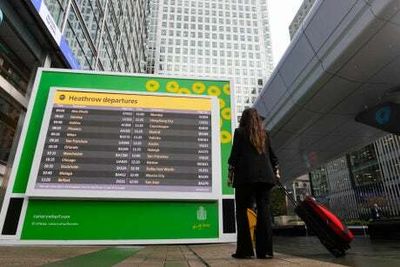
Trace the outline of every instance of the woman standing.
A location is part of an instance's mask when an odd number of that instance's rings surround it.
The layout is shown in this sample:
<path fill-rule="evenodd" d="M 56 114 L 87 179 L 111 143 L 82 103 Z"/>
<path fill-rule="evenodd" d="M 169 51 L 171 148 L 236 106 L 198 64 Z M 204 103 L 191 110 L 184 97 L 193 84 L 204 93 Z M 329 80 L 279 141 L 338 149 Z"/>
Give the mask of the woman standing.
<path fill-rule="evenodd" d="M 235 258 L 249 258 L 254 256 L 253 248 L 247 215 L 247 209 L 251 204 L 252 200 L 256 200 L 257 214 L 257 220 L 255 233 L 256 241 L 256 254 L 257 258 L 272 258 L 273 254 L 272 241 L 272 229 L 269 202 L 270 191 L 275 184 L 276 178 L 279 178 L 278 161 L 271 147 L 271 143 L 266 131 L 263 129 L 261 119 L 255 108 L 250 108 L 243 111 L 240 123 L 239 128 L 235 129 L 232 151 L 228 161 L 230 169 L 230 173 L 234 172 L 234 177 L 233 181 L 228 181 L 235 189 L 236 216 L 237 226 L 237 247 L 236 252 L 231 256 Z"/>

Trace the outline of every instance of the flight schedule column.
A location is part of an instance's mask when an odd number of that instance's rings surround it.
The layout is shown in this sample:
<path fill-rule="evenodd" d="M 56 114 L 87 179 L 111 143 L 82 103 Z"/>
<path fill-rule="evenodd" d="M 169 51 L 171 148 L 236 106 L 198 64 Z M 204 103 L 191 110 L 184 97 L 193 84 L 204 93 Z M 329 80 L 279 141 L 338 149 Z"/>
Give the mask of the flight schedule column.
<path fill-rule="evenodd" d="M 185 191 L 188 187 L 192 187 L 196 191 L 208 190 L 211 185 L 212 162 L 211 155 L 211 114 L 204 112 L 186 112 L 170 110 L 166 111 L 154 110 L 149 110 L 144 113 L 144 121 L 146 135 L 143 140 L 144 154 L 133 153 L 131 157 L 141 156 L 141 166 L 144 166 L 144 172 L 141 177 L 143 185 L 164 186 L 169 186 L 175 190 L 181 190 Z M 132 149 L 136 149 L 134 145 Z"/>
<path fill-rule="evenodd" d="M 86 108 L 65 107 L 56 105 L 53 109 L 50 119 L 48 133 L 45 140 L 42 159 L 40 166 L 38 178 L 41 183 L 53 184 L 64 184 L 71 188 L 81 188 L 97 189 L 99 184 L 112 185 L 127 185 L 130 162 L 130 153 L 132 142 L 132 125 L 133 120 L 131 111 L 90 109 Z"/>
<path fill-rule="evenodd" d="M 93 191 L 129 191 L 192 192 L 211 192 L 213 184 L 212 153 L 212 123 L 211 100 L 180 97 L 74 91 L 56 90 L 47 121 L 48 125 L 46 132 L 41 134 L 44 141 L 36 160 L 38 162 L 34 187 L 40 189 L 86 190 Z"/>

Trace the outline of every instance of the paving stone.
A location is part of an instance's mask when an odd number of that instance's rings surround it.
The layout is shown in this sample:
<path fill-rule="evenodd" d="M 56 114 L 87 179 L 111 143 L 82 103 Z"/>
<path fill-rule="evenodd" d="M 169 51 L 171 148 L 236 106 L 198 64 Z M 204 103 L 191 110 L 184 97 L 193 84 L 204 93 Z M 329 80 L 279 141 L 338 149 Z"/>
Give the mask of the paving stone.
<path fill-rule="evenodd" d="M 106 247 L 90 247 L 74 246 L 76 247 L 68 246 L 4 246 L 0 246 L 0 266 L 40 266 L 49 263 L 62 260 L 73 257 L 93 252 L 104 249 Z"/>
<path fill-rule="evenodd" d="M 356 238 L 346 256 L 341 258 L 335 258 L 323 247 L 315 237 L 275 237 L 274 242 L 274 258 L 262 260 L 253 258 L 244 260 L 235 259 L 230 256 L 235 251 L 236 243 L 214 244 L 179 245 L 166 245 L 144 246 L 137 252 L 114 266 L 119 267 L 133 267 L 137 266 L 144 267 L 197 267 L 210 266 L 215 267 L 236 266 L 250 267 L 267 266 L 326 267 L 348 266 L 375 267 L 400 267 L 400 242 L 391 241 L 383 242 L 372 242 L 368 239 Z M 0 266 L 39 266 L 49 263 L 60 261 L 106 249 L 111 246 L 86 247 L 82 246 L 0 246 Z M 114 247 L 125 249 L 128 247 Z"/>

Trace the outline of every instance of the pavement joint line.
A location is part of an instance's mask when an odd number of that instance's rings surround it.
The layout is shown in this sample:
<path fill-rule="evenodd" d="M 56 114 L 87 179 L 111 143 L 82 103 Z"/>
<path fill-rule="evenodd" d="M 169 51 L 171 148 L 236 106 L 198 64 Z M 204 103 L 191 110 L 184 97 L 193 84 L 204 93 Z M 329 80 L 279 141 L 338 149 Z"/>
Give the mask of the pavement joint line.
<path fill-rule="evenodd" d="M 120 248 L 112 247 L 108 247 L 89 253 L 87 253 L 52 262 L 42 265 L 44 267 L 56 267 L 73 266 L 77 267 L 80 266 L 89 267 L 87 266 L 105 267 L 112 266 L 116 264 L 137 253 L 141 248 L 134 248 L 130 247 L 126 248 L 118 247 Z"/>
<path fill-rule="evenodd" d="M 189 246 L 187 246 L 190 251 L 203 263 L 206 267 L 210 267 L 210 265 L 199 255 Z"/>

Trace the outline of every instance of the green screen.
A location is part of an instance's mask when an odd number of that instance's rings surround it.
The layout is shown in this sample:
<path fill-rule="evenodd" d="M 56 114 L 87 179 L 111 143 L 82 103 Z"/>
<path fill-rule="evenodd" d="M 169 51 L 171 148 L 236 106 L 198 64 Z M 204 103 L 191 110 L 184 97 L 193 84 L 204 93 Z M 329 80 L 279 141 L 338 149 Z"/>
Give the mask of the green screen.
<path fill-rule="evenodd" d="M 176 202 L 104 201 L 57 200 L 30 200 L 26 215 L 21 239 L 48 240 L 92 240 L 159 239 L 200 238 L 218 238 L 218 213 L 217 202 Z"/>

